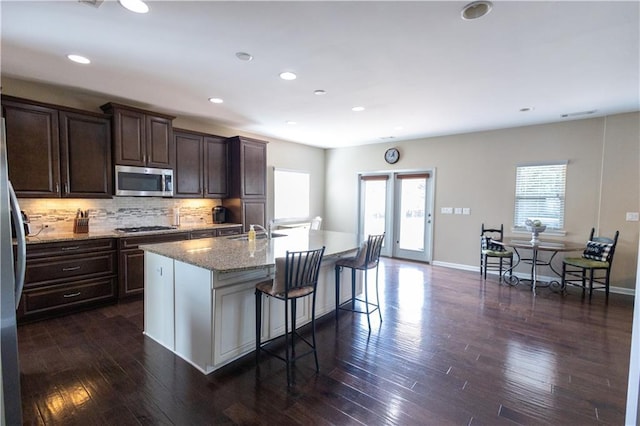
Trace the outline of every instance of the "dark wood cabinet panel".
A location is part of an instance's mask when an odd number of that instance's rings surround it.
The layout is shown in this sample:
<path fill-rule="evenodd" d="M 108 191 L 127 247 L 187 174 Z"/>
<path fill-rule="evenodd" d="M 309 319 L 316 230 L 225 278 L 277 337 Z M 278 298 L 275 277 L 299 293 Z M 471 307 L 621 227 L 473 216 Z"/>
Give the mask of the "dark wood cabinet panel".
<path fill-rule="evenodd" d="M 102 111 L 113 115 L 113 159 L 115 164 L 122 165 L 165 168 L 174 168 L 174 152 L 172 123 L 173 117 L 114 103 L 109 103 L 101 106 Z"/>
<path fill-rule="evenodd" d="M 147 147 L 146 160 L 146 164 L 151 167 L 170 168 L 174 168 L 173 151 L 172 124 L 172 119 L 146 114 L 146 121 Z"/>
<path fill-rule="evenodd" d="M 11 100 L 7 97 L 2 98 L 2 114 L 5 119 L 8 166 L 9 177 L 18 197 L 58 197 L 60 193 L 58 111 L 53 108 Z"/>
<path fill-rule="evenodd" d="M 228 161 L 227 144 L 225 139 L 221 137 L 207 136 L 203 140 L 204 158 L 204 198 L 223 198 L 227 197 L 229 192 L 227 176 L 228 170 Z"/>
<path fill-rule="evenodd" d="M 119 259 L 118 263 L 119 269 L 119 299 L 142 296 L 144 288 L 144 251 L 137 248 L 142 244 L 150 244 L 166 242 L 186 240 L 190 239 L 190 232 L 180 232 L 176 233 L 145 235 L 119 238 Z"/>
<path fill-rule="evenodd" d="M 117 256 L 115 240 L 111 238 L 38 244 L 27 245 L 27 258 L 24 291 L 17 311 L 19 321 L 24 322 L 89 308 L 99 304 L 115 302 L 117 298 Z"/>
<path fill-rule="evenodd" d="M 267 142 L 238 136 L 227 139 L 229 154 L 229 164 L 234 166 L 229 168 L 229 196 L 232 198 L 266 198 L 266 150 Z"/>
<path fill-rule="evenodd" d="M 174 188 L 174 197 L 203 197 L 203 159 L 202 155 L 203 143 L 203 139 L 201 135 L 178 130 L 174 130 L 175 153 Z"/>
<path fill-rule="evenodd" d="M 61 111 L 59 115 L 60 121 L 61 173 L 63 183 L 62 192 L 62 197 L 73 197 L 110 198 L 112 194 L 111 137 L 111 123 L 109 119 L 82 114 Z"/>
<path fill-rule="evenodd" d="M 229 227 L 222 228 L 218 229 L 218 236 L 224 236 L 237 235 L 242 233 L 242 227 L 240 224 L 239 226 Z"/>
<path fill-rule="evenodd" d="M 242 207 L 243 218 L 242 222 L 244 226 L 244 231 L 247 233 L 251 224 L 257 224 L 265 227 L 266 219 L 266 200 L 260 200 L 246 199 L 241 201 Z"/>
<path fill-rule="evenodd" d="M 191 239 L 210 238 L 214 237 L 236 235 L 242 233 L 242 225 L 234 226 L 214 229 L 198 230 L 191 230 Z"/>
<path fill-rule="evenodd" d="M 113 112 L 113 145 L 113 153 L 114 163 L 122 165 L 142 166 L 146 164 L 144 156 L 146 150 L 145 143 L 145 115 L 139 112 L 122 109 L 114 109 Z"/>

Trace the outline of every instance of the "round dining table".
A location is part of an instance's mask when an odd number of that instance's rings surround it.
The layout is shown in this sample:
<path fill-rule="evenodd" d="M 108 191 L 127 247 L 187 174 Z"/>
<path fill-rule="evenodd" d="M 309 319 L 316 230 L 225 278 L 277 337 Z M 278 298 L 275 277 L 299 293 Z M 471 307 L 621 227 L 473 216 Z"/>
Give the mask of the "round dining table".
<path fill-rule="evenodd" d="M 552 262 L 555 256 L 560 252 L 574 252 L 584 250 L 585 246 L 583 243 L 578 243 L 559 240 L 539 240 L 535 242 L 524 238 L 506 238 L 502 241 L 496 241 L 496 243 L 512 248 L 517 256 L 517 262 L 510 268 L 505 271 L 503 275 L 505 281 L 511 285 L 516 285 L 523 281 L 530 281 L 533 293 L 538 286 L 538 266 L 548 266 L 552 272 L 556 274 L 560 280 L 550 280 L 545 286 L 553 287 L 557 286 L 560 290 L 564 290 L 561 283 L 562 275 L 554 269 Z M 531 264 L 531 271 L 530 278 L 526 279 L 521 279 L 513 274 L 513 270 L 522 262 Z M 548 260 L 542 260 L 538 257 L 540 252 L 548 252 L 551 254 Z M 523 257 L 518 250 L 531 250 L 531 258 Z"/>

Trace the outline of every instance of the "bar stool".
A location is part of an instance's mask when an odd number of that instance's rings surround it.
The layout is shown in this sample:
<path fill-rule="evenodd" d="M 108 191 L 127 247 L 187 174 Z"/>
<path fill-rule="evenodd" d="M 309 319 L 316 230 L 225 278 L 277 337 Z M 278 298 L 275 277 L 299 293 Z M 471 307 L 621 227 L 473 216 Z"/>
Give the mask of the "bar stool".
<path fill-rule="evenodd" d="M 286 363 L 287 385 L 291 387 L 291 367 L 296 360 L 312 353 L 315 358 L 316 373 L 320 371 L 316 349 L 315 320 L 316 291 L 320 267 L 325 247 L 320 249 L 305 251 L 287 251 L 285 257 L 276 259 L 276 269 L 275 278 L 258 283 L 255 290 L 256 304 L 256 363 L 259 363 L 260 352 L 264 351 Z M 261 343 L 262 313 L 262 294 L 284 302 L 285 328 L 284 338 L 285 342 L 285 353 L 284 357 L 266 347 L 266 345 L 283 336 L 278 336 Z M 312 343 L 299 334 L 296 329 L 296 314 L 297 300 L 312 295 L 311 315 Z M 296 337 L 310 349 L 302 354 L 296 355 L 295 347 Z M 291 331 L 289 331 L 289 322 L 291 318 Z M 289 305 L 291 314 L 289 318 Z"/>
<path fill-rule="evenodd" d="M 371 332 L 370 314 L 377 310 L 382 323 L 382 318 L 379 304 L 380 302 L 378 287 L 378 267 L 380 252 L 382 247 L 385 233 L 378 235 L 369 235 L 367 241 L 362 244 L 354 257 L 347 257 L 339 259 L 336 263 L 335 268 L 336 312 L 334 312 L 338 321 L 338 310 L 345 310 L 353 312 L 366 314 L 369 328 L 369 332 Z M 340 302 L 340 274 L 343 268 L 351 268 L 351 298 L 342 304 Z M 375 268 L 376 272 L 376 303 L 369 302 L 368 295 L 368 275 L 367 271 Z M 364 300 L 356 297 L 356 270 L 364 270 Z M 364 310 L 356 308 L 356 301 L 364 303 Z"/>

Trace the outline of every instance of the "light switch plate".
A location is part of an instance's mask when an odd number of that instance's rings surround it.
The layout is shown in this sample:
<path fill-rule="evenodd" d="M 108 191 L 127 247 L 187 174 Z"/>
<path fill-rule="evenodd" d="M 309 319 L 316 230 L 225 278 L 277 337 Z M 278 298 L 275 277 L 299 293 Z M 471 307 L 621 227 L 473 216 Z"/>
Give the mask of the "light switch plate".
<path fill-rule="evenodd" d="M 470 215 L 470 208 L 463 208 L 462 210 L 462 214 L 465 215 Z"/>
<path fill-rule="evenodd" d="M 626 215 L 626 221 L 639 221 L 640 219 L 640 213 L 638 212 L 627 212 Z"/>
<path fill-rule="evenodd" d="M 462 214 L 462 208 L 458 207 L 456 209 L 455 207 L 454 214 L 458 214 L 456 215 Z"/>
<path fill-rule="evenodd" d="M 442 207 L 441 210 L 441 214 L 453 214 L 453 208 L 451 207 Z"/>

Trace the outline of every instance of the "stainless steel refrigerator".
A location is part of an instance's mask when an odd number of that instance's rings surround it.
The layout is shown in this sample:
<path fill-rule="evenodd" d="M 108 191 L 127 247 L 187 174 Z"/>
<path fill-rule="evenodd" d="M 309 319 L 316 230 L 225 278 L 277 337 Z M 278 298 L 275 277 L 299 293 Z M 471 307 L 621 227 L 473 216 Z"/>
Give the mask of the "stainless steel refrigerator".
<path fill-rule="evenodd" d="M 0 380 L 2 384 L 0 388 L 0 425 L 22 425 L 21 395 L 20 388 L 20 372 L 18 358 L 17 328 L 16 311 L 21 295 L 24 282 L 24 278 L 26 251 L 26 240 L 20 210 L 15 193 L 8 179 L 7 152 L 5 126 L 4 117 L 0 121 L 0 264 L 0 312 L 1 316 L 0 363 Z M 14 225 L 17 244 L 15 263 L 14 258 L 12 238 L 12 216 Z"/>

